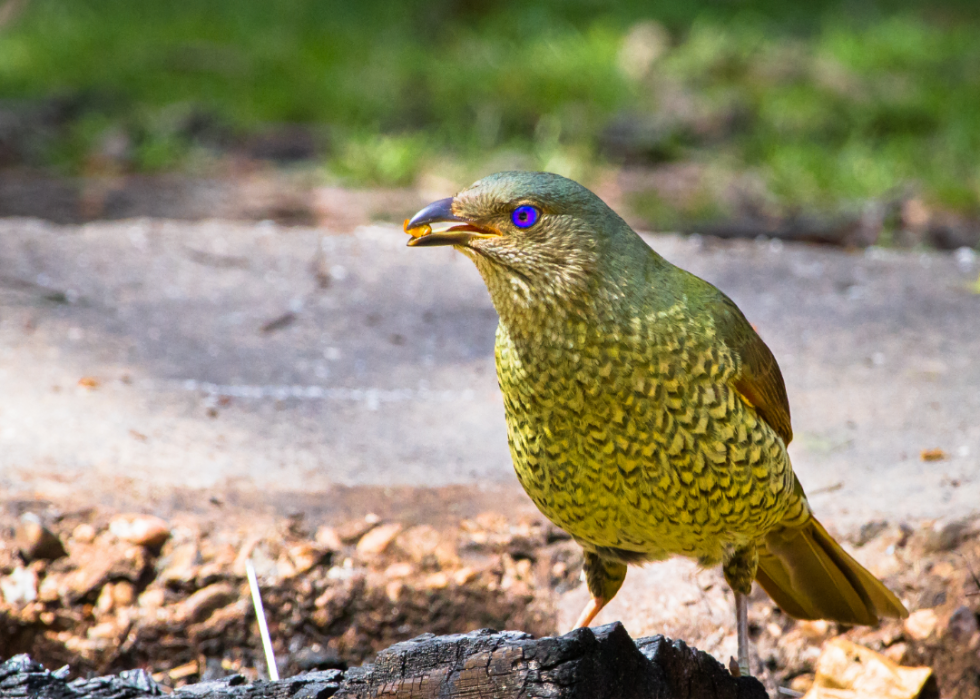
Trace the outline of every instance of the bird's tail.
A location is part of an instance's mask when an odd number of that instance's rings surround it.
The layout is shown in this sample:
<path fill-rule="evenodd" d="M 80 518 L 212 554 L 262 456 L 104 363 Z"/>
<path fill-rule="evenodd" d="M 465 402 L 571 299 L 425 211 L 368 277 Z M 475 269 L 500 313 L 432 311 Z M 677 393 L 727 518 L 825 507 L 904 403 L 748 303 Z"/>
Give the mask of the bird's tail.
<path fill-rule="evenodd" d="M 784 612 L 798 619 L 826 619 L 846 624 L 875 625 L 882 618 L 905 618 L 909 614 L 899 599 L 874 576 L 843 550 L 814 517 L 810 516 L 803 525 L 778 528 L 767 535 L 764 546 L 759 546 L 759 565 L 756 579 L 769 595 Z"/>

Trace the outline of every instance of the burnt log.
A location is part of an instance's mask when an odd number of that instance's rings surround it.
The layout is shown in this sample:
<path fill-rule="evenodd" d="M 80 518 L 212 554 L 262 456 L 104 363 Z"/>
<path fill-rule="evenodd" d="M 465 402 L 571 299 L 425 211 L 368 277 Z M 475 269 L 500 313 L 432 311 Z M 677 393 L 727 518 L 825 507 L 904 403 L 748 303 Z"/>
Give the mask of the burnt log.
<path fill-rule="evenodd" d="M 378 654 L 375 663 L 343 671 L 333 670 L 304 673 L 284 680 L 248 682 L 241 674 L 179 688 L 172 696 L 176 699 L 367 699 L 381 698 L 442 699 L 484 698 L 505 699 L 766 699 L 763 685 L 754 678 L 736 678 L 708 654 L 661 636 L 632 640 L 619 622 L 594 629 L 579 629 L 563 636 L 535 639 L 524 633 L 483 630 L 461 635 L 439 636 L 428 634 L 394 645 Z M 115 676 L 69 681 L 67 669 L 50 672 L 25 656 L 18 656 L 0 665 L 0 696 L 51 699 L 139 699 L 163 694 L 161 689 L 144 670 L 135 670 Z"/>

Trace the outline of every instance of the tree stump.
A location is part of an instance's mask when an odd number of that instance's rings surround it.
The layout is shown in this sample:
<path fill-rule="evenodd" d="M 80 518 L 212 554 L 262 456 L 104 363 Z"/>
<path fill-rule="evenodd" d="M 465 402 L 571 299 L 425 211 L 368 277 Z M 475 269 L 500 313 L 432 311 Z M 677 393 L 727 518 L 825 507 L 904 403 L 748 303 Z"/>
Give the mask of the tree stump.
<path fill-rule="evenodd" d="M 306 673 L 275 682 L 261 680 L 249 683 L 241 674 L 180 688 L 171 696 L 180 699 L 421 699 L 766 699 L 763 685 L 754 678 L 734 678 L 719 662 L 705 653 L 658 635 L 633 642 L 621 624 L 615 623 L 593 629 L 579 629 L 563 636 L 535 639 L 525 633 L 482 630 L 463 635 L 437 636 L 426 634 L 379 652 L 375 663 L 343 671 L 331 670 Z M 22 654 L 0 665 L 0 696 L 45 699 L 134 699 L 162 695 L 162 690 L 144 670 L 134 670 L 113 676 L 68 681 L 68 669 L 48 671 Z"/>

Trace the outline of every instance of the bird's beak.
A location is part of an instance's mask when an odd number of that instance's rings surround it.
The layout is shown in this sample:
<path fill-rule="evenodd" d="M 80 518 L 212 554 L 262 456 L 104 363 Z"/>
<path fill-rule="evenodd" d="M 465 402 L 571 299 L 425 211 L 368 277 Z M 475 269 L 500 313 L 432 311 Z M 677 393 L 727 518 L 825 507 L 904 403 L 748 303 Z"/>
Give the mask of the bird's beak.
<path fill-rule="evenodd" d="M 404 223 L 404 231 L 412 236 L 407 245 L 415 247 L 427 246 L 466 245 L 475 238 L 496 237 L 500 235 L 495 232 L 475 225 L 453 213 L 453 198 L 449 197 L 435 202 L 425 207 Z M 443 230 L 433 231 L 432 224 L 458 224 Z"/>

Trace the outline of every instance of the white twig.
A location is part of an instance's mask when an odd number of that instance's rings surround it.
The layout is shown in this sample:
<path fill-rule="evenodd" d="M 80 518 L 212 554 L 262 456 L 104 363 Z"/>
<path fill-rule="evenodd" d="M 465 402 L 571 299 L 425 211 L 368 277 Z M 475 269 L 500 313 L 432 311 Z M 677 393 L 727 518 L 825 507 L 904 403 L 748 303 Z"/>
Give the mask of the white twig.
<path fill-rule="evenodd" d="M 260 592 L 253 564 L 250 558 L 246 560 L 246 570 L 254 606 L 266 659 L 270 679 L 276 682 L 280 679 L 272 645 Z"/>

